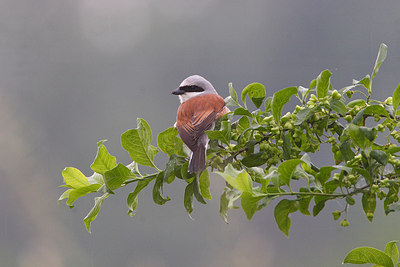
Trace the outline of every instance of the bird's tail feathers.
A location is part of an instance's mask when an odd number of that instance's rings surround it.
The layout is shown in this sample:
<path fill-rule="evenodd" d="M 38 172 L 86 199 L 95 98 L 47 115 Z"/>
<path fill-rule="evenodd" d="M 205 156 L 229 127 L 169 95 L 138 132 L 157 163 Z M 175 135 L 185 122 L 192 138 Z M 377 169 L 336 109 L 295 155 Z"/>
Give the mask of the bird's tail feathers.
<path fill-rule="evenodd" d="M 197 149 L 192 152 L 192 154 L 188 168 L 189 172 L 191 173 L 195 173 L 203 171 L 205 169 L 206 157 L 206 147 L 202 146 L 199 146 Z"/>

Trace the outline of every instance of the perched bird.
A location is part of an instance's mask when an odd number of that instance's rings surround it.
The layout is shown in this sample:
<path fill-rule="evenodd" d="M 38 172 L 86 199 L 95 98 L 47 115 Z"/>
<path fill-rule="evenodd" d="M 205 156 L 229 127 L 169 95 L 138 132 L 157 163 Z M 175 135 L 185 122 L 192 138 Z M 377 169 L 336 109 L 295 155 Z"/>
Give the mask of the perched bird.
<path fill-rule="evenodd" d="M 193 75 L 185 79 L 178 88 L 172 91 L 172 94 L 178 95 L 181 103 L 177 112 L 177 120 L 175 125 L 182 140 L 192 152 L 188 169 L 190 173 L 197 173 L 205 170 L 206 156 L 206 150 L 208 143 L 208 137 L 205 131 L 214 129 L 215 121 L 230 111 L 225 105 L 224 99 L 220 96 L 209 81 L 198 75 Z"/>

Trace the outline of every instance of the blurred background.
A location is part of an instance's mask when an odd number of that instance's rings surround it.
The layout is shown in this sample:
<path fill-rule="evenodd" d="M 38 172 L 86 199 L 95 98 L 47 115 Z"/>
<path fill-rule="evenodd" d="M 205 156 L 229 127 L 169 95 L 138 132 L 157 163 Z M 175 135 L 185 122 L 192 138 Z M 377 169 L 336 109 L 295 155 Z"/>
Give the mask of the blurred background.
<path fill-rule="evenodd" d="M 82 220 L 94 203 L 92 195 L 78 201 L 72 211 L 63 203 L 57 204 L 57 198 L 63 192 L 61 171 L 67 166 L 74 166 L 91 176 L 90 165 L 95 157 L 97 140 L 106 139 L 109 151 L 125 164 L 130 162 L 129 154 L 120 147 L 120 134 L 136 125 L 136 117 L 147 119 L 155 135 L 174 124 L 179 100 L 170 94 L 187 75 L 199 74 L 210 80 L 223 97 L 228 96 L 228 81 L 239 91 L 250 82 L 260 82 L 266 85 L 268 95 L 288 86 L 306 85 L 323 70 L 329 68 L 333 73 L 332 84 L 338 89 L 351 83 L 352 78 L 360 79 L 372 71 L 380 42 L 386 43 L 389 48 L 388 57 L 373 83 L 374 97 L 382 100 L 391 95 L 400 80 L 400 2 L 396 0 L 381 1 L 367 0 L 284 0 L 244 1 L 210 0 L 195 1 L 83 0 L 56 1 L 50 0 L 0 0 L 0 266 L 145 266 L 149 267 L 192 266 L 339 266 L 347 252 L 357 246 L 373 246 L 383 249 L 386 242 L 400 238 L 400 213 L 385 216 L 379 201 L 375 220 L 371 224 L 365 218 L 359 205 L 350 208 L 350 227 L 342 228 L 332 218 L 331 211 L 342 208 L 342 203 L 332 202 L 315 218 L 293 214 L 289 240 L 278 230 L 273 217 L 273 204 L 255 215 L 250 223 L 241 210 L 231 212 L 228 225 L 219 217 L 219 199 L 224 183 L 218 175 L 211 178 L 213 200 L 206 206 L 196 203 L 192 221 L 187 215 L 183 205 L 184 181 L 165 186 L 165 194 L 173 198 L 163 206 L 154 205 L 149 189 L 141 194 L 136 217 L 127 216 L 126 197 L 134 187 L 124 189 L 106 200 L 99 215 L 92 225 L 92 234 L 87 234 Z M 330 153 L 322 153 L 318 156 L 320 165 L 331 163 Z M 164 167 L 166 158 L 158 157 L 157 164 Z"/>

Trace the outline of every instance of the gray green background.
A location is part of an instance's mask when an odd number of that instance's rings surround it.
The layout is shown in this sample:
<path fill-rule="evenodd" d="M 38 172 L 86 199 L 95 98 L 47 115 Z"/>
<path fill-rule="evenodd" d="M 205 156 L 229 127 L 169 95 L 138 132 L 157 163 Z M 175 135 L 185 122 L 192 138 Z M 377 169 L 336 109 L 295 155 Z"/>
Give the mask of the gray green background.
<path fill-rule="evenodd" d="M 400 4 L 398 0 L 384 1 L 362 0 L 285 0 L 251 1 L 205 0 L 200 1 L 76 0 L 63 1 L 45 0 L 0 0 L 0 266 L 145 266 L 149 267 L 190 266 L 340 266 L 345 254 L 356 246 L 367 245 L 383 249 L 386 242 L 400 238 L 400 214 L 385 216 L 380 208 L 373 223 L 368 222 L 359 206 L 351 207 L 350 227 L 342 228 L 332 219 L 331 212 L 344 204 L 334 201 L 315 218 L 293 214 L 289 240 L 280 232 L 274 222 L 272 206 L 258 212 L 250 223 L 241 210 L 230 212 L 230 222 L 227 226 L 218 215 L 218 200 L 223 188 L 223 180 L 217 176 L 211 178 L 213 199 L 206 207 L 196 203 L 192 221 L 187 215 L 183 206 L 184 183 L 179 181 L 165 187 L 165 194 L 173 199 L 161 207 L 153 204 L 150 191 L 144 191 L 140 197 L 136 217 L 130 218 L 126 213 L 125 198 L 133 188 L 127 188 L 106 200 L 98 217 L 93 223 L 91 236 L 87 233 L 82 220 L 93 204 L 93 197 L 78 200 L 73 210 L 56 201 L 64 189 L 56 187 L 62 183 L 61 170 L 67 166 L 74 166 L 91 176 L 89 167 L 96 153 L 96 141 L 108 138 L 107 147 L 124 164 L 130 163 L 129 155 L 119 146 L 120 133 L 136 126 L 136 118 L 141 117 L 149 122 L 155 134 L 173 125 L 179 101 L 169 93 L 187 76 L 198 73 L 209 79 L 224 98 L 228 93 L 227 86 L 230 81 L 238 91 L 250 82 L 260 82 L 266 85 L 268 96 L 285 87 L 301 85 L 305 86 L 323 70 L 329 68 L 333 73 L 332 84 L 338 89 L 371 72 L 380 42 L 386 43 L 389 48 L 388 56 L 373 84 L 373 96 L 383 101 L 400 82 Z M 328 164 L 332 161 L 330 153 L 319 153 L 317 164 Z M 157 164 L 164 167 L 165 158 L 159 156 Z"/>

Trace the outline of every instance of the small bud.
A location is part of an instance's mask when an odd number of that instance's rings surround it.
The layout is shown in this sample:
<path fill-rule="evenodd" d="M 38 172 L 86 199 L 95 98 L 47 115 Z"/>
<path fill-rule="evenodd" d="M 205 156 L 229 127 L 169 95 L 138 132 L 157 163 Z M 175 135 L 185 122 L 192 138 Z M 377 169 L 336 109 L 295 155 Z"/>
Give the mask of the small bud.
<path fill-rule="evenodd" d="M 341 212 L 336 210 L 337 211 L 332 212 L 332 213 L 334 220 L 338 220 L 340 218 L 341 214 Z"/>
<path fill-rule="evenodd" d="M 380 191 L 379 191 L 377 195 L 381 201 L 386 195 L 386 193 L 382 190 Z"/>
<path fill-rule="evenodd" d="M 293 129 L 293 124 L 289 122 L 286 122 L 284 126 L 285 129 L 289 129 L 289 130 Z"/>
<path fill-rule="evenodd" d="M 378 124 L 376 127 L 377 131 L 383 132 L 385 130 L 385 126 L 381 125 L 383 124 Z"/>
<path fill-rule="evenodd" d="M 351 115 L 346 115 L 344 118 L 349 124 L 352 120 L 352 116 Z"/>
<path fill-rule="evenodd" d="M 335 173 L 333 176 L 334 181 L 335 180 L 339 180 L 340 178 L 340 174 L 339 173 Z"/>
<path fill-rule="evenodd" d="M 343 96 L 336 90 L 335 89 L 332 93 L 332 98 L 338 100 Z"/>
<path fill-rule="evenodd" d="M 384 102 L 384 104 L 391 105 L 392 105 L 392 97 L 388 97 Z"/>
<path fill-rule="evenodd" d="M 377 184 L 373 184 L 371 188 L 371 193 L 375 193 L 378 192 L 379 186 Z"/>
<path fill-rule="evenodd" d="M 342 227 L 346 227 L 350 225 L 347 219 L 345 219 L 341 221 L 340 224 Z"/>
<path fill-rule="evenodd" d="M 271 132 L 274 134 L 278 134 L 279 132 L 279 127 L 273 127 L 272 129 L 271 127 Z"/>
<path fill-rule="evenodd" d="M 354 92 L 350 90 L 349 89 L 346 93 L 346 95 L 349 99 L 350 98 L 353 96 Z"/>
<path fill-rule="evenodd" d="M 373 218 L 374 218 L 374 214 L 371 212 L 367 212 L 366 216 L 369 221 L 372 222 Z"/>
<path fill-rule="evenodd" d="M 304 107 L 297 105 L 296 106 L 295 110 L 298 112 L 304 109 Z"/>
<path fill-rule="evenodd" d="M 335 143 L 336 140 L 335 137 L 331 136 L 332 137 L 329 137 L 327 141 L 330 143 Z"/>

